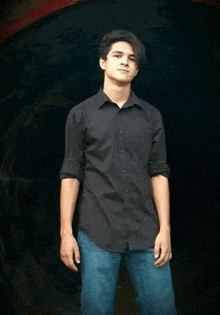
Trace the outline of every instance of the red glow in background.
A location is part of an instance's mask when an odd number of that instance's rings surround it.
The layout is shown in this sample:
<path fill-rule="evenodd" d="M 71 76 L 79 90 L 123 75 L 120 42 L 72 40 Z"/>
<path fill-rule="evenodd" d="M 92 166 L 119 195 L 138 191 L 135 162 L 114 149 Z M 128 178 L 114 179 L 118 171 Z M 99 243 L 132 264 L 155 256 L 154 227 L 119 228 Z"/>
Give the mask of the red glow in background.
<path fill-rule="evenodd" d="M 5 40 L 11 36 L 15 34 L 23 28 L 28 25 L 42 17 L 43 17 L 53 12 L 71 5 L 81 3 L 87 0 L 45 0 L 39 1 L 41 0 L 36 1 L 32 0 L 31 3 L 31 8 L 26 10 L 24 13 L 17 17 L 8 21 L 3 16 L 2 24 L 0 32 L 0 44 Z M 205 3 L 209 5 L 212 5 L 220 8 L 220 4 L 219 0 L 192 0 L 195 2 Z"/>
<path fill-rule="evenodd" d="M 220 7 L 220 3 L 219 0 L 193 0 L 194 2 L 198 2 L 205 3 L 219 7 Z"/>
<path fill-rule="evenodd" d="M 15 34 L 23 28 L 28 25 L 42 17 L 43 17 L 53 12 L 71 5 L 80 3 L 86 1 L 84 0 L 43 0 L 40 4 L 39 2 L 41 1 L 32 1 L 31 8 L 29 9 L 18 17 L 14 19 L 12 19 L 8 21 L 3 17 L 2 25 L 0 33 L 0 43 L 2 42 L 11 36 Z"/>

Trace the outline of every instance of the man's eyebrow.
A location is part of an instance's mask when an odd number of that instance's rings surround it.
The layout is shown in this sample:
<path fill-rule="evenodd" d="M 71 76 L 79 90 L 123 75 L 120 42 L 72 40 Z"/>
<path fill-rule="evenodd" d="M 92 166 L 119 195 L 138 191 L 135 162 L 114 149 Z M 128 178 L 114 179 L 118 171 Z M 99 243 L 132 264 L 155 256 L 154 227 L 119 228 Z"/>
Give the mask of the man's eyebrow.
<path fill-rule="evenodd" d="M 112 54 L 116 53 L 123 54 L 125 53 L 122 51 L 112 51 Z M 133 56 L 136 57 L 136 55 L 134 54 L 129 54 L 129 56 Z"/>

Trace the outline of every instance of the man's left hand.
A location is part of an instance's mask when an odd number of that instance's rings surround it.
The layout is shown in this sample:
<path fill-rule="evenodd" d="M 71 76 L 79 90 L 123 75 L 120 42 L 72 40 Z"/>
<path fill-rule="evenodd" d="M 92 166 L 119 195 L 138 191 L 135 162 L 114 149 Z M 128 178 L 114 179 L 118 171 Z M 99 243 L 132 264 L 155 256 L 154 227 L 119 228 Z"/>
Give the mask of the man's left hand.
<path fill-rule="evenodd" d="M 158 234 L 155 241 L 154 252 L 154 257 L 157 259 L 154 265 L 157 268 L 161 267 L 169 261 L 172 257 L 171 243 L 170 234 L 170 229 L 164 229 L 166 230 L 161 230 Z"/>

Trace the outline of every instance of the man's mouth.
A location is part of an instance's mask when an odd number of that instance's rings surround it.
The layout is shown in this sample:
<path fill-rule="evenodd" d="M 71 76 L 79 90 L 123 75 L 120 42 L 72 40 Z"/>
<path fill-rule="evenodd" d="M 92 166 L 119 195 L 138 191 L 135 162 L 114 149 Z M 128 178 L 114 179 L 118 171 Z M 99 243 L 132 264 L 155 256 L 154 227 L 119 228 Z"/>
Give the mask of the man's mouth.
<path fill-rule="evenodd" d="M 128 70 L 124 69 L 118 69 L 118 71 L 125 72 L 130 72 Z"/>

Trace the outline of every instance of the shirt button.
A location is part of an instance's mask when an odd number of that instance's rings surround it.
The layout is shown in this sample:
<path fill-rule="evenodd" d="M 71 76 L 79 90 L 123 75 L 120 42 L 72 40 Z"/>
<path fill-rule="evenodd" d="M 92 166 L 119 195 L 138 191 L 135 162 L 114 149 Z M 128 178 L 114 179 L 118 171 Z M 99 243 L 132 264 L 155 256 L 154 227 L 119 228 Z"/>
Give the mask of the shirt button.
<path fill-rule="evenodd" d="M 122 150 L 121 149 L 121 153 L 124 153 L 126 151 Z"/>
<path fill-rule="evenodd" d="M 125 193 L 128 193 L 128 190 L 124 190 Z"/>
<path fill-rule="evenodd" d="M 127 170 L 123 169 L 123 173 L 127 172 L 125 171 Z"/>
<path fill-rule="evenodd" d="M 124 130 L 120 130 L 120 133 L 124 132 L 122 131 Z"/>

